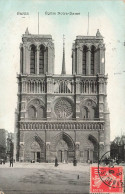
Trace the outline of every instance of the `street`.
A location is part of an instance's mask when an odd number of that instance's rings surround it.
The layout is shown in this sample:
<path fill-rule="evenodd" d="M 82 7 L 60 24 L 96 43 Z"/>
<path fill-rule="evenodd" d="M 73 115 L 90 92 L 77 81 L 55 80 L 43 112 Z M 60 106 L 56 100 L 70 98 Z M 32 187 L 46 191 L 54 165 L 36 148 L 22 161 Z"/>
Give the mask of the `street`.
<path fill-rule="evenodd" d="M 89 181 L 90 177 L 89 172 L 89 165 L 85 164 L 78 164 L 78 166 L 74 167 L 73 164 L 61 164 L 57 167 L 54 166 L 54 164 L 38 163 L 31 164 L 29 163 L 14 163 L 14 167 L 9 167 L 9 163 L 4 164 L 6 165 L 0 165 L 0 190 L 4 192 L 6 194 L 56 194 L 88 194 L 89 192 Z"/>

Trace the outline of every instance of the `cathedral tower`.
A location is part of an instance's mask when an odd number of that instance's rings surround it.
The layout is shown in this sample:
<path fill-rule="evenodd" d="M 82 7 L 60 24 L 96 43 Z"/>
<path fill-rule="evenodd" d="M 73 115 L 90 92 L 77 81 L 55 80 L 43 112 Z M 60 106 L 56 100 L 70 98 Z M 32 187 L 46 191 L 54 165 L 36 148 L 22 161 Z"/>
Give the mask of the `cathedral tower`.
<path fill-rule="evenodd" d="M 18 74 L 18 104 L 16 112 L 15 133 L 16 140 L 15 149 L 15 157 L 17 160 L 28 161 L 34 160 L 38 162 L 53 162 L 57 156 L 59 162 L 67 161 L 72 162 L 75 157 L 80 162 L 88 162 L 89 159 L 93 162 L 97 162 L 99 157 L 104 153 L 109 150 L 110 134 L 109 114 L 107 104 L 107 94 L 106 90 L 107 86 L 107 77 L 105 74 L 105 47 L 103 39 L 98 29 L 96 36 L 77 36 L 72 49 L 72 75 L 66 75 L 65 64 L 65 44 L 63 39 L 63 51 L 62 70 L 61 75 L 54 75 L 54 45 L 51 35 L 33 35 L 28 33 L 28 28 L 22 38 L 22 42 L 20 46 L 20 74 Z"/>
<path fill-rule="evenodd" d="M 107 75 L 105 75 L 105 45 L 101 34 L 98 29 L 96 35 L 97 36 L 77 36 L 74 45 L 73 43 L 72 56 L 72 73 L 75 75 L 76 79 L 76 114 L 76 119 L 80 118 L 84 120 L 89 120 L 87 121 L 93 120 L 93 122 L 97 122 L 98 121 L 103 122 L 103 130 L 101 130 L 95 129 L 98 131 L 99 135 L 98 135 L 100 146 L 98 146 L 100 149 L 103 148 L 104 152 L 110 150 L 110 132 L 109 113 L 107 103 Z"/>

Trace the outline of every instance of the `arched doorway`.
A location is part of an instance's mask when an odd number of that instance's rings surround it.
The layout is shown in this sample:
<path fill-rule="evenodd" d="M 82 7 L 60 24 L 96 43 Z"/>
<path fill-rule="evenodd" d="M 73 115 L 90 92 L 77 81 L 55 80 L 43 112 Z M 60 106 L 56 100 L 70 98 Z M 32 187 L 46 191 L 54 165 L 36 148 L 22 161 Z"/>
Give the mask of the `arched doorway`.
<path fill-rule="evenodd" d="M 24 159 L 25 161 L 29 161 L 34 160 L 36 162 L 45 162 L 45 144 L 42 139 L 38 136 L 37 135 L 33 137 L 28 139 L 25 145 Z"/>
<path fill-rule="evenodd" d="M 39 142 L 34 141 L 31 145 L 31 160 L 33 160 L 37 162 L 40 162 L 41 156 L 41 149 L 39 144 L 37 143 Z"/>
<path fill-rule="evenodd" d="M 58 134 L 54 137 L 52 144 L 51 151 L 52 149 L 54 154 L 55 152 L 55 157 L 57 157 L 58 161 L 61 162 L 72 162 L 74 158 L 75 154 L 75 149 L 74 142 L 70 136 L 64 132 L 62 132 Z"/>
<path fill-rule="evenodd" d="M 88 139 L 93 145 L 93 150 L 90 150 L 89 153 L 89 159 L 93 161 L 93 162 L 97 162 L 98 160 L 98 144 L 97 140 L 94 136 L 90 135 L 89 134 Z"/>
<path fill-rule="evenodd" d="M 67 162 L 68 160 L 68 145 L 67 144 L 64 140 L 60 140 L 57 145 L 56 148 L 57 154 L 57 158 L 59 162 L 65 162 L 63 161 Z"/>

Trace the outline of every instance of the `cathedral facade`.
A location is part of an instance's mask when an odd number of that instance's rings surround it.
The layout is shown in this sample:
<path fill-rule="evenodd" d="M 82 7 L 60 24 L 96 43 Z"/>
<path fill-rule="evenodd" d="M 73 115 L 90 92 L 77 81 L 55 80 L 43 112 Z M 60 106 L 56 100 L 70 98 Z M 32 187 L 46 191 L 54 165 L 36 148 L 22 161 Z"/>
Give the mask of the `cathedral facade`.
<path fill-rule="evenodd" d="M 55 58 L 54 44 L 51 35 L 31 35 L 27 29 L 25 33 L 22 37 L 22 42 L 20 45 L 20 72 L 17 76 L 18 82 L 18 100 L 16 112 L 15 127 L 15 145 L 14 156 L 17 161 L 29 161 L 34 160 L 38 162 L 53 162 L 57 156 L 58 162 L 72 162 L 75 157 L 78 162 L 89 162 L 87 161 L 97 162 L 101 155 L 108 151 L 110 146 L 110 130 L 109 113 L 107 105 L 107 75 L 105 75 L 105 46 L 101 33 L 97 30 L 96 36 L 77 36 L 72 48 L 72 74 L 70 75 L 66 74 L 65 65 L 65 45 L 63 42 L 63 61 L 59 61 L 62 63 L 62 71 L 60 75 L 54 74 L 54 56 Z"/>

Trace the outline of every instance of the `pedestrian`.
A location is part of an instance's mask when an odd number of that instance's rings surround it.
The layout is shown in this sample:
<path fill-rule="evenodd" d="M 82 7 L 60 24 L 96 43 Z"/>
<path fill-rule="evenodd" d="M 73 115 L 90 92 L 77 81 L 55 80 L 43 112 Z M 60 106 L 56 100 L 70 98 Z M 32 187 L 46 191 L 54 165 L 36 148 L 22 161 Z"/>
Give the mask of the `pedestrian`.
<path fill-rule="evenodd" d="M 73 163 L 74 166 L 77 166 L 77 162 L 76 158 L 74 158 Z"/>
<path fill-rule="evenodd" d="M 58 165 L 58 161 L 56 157 L 55 159 L 55 167 L 59 166 Z"/>
<path fill-rule="evenodd" d="M 10 161 L 10 168 L 12 166 L 13 168 L 13 158 L 11 156 Z"/>
<path fill-rule="evenodd" d="M 106 156 L 105 161 L 105 165 L 108 165 L 109 164 L 109 160 Z"/>

